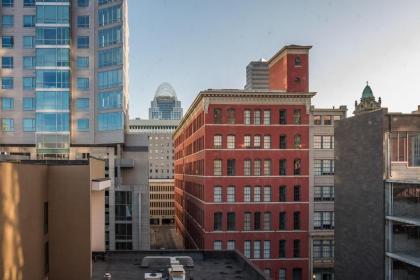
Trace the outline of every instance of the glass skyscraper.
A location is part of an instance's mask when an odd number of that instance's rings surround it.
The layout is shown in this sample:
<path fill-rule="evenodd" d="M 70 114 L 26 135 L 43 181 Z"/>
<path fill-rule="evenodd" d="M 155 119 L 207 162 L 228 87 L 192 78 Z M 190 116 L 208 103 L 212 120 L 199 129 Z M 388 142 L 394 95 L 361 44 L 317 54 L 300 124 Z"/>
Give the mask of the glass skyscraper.
<path fill-rule="evenodd" d="M 183 112 L 180 101 L 178 101 L 174 88 L 168 83 L 163 83 L 159 85 L 156 91 L 155 96 L 151 103 L 151 108 L 149 108 L 149 119 L 160 120 L 179 120 L 182 118 Z"/>

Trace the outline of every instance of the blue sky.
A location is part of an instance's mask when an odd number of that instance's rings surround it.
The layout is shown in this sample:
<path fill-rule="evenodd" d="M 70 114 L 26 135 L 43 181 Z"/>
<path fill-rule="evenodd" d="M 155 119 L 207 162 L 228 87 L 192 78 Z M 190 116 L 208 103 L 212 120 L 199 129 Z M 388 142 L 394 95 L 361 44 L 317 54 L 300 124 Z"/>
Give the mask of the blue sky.
<path fill-rule="evenodd" d="M 138 117 L 147 118 L 150 102 L 159 84 L 166 81 L 174 86 L 185 112 L 200 90 L 211 88 L 243 88 L 245 81 L 245 68 L 249 61 L 263 57 L 268 59 L 283 46 L 289 44 L 313 45 L 310 54 L 310 90 L 318 93 L 311 102 L 318 107 L 347 105 L 351 115 L 355 100 L 360 98 L 363 88 L 368 80 L 376 97 L 382 96 L 383 105 L 391 111 L 412 112 L 420 102 L 420 1 L 414 0 L 393 1 L 389 0 L 289 0 L 129 0 L 130 50 L 130 118 Z"/>

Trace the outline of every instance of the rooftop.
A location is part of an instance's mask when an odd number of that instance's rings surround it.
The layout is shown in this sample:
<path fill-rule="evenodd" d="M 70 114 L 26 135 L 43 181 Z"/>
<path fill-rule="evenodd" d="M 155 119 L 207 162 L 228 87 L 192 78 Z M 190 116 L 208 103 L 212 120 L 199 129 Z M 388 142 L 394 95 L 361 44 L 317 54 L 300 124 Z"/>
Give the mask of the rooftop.
<path fill-rule="evenodd" d="M 132 125 L 141 126 L 176 126 L 179 124 L 180 120 L 163 120 L 151 119 L 153 120 L 147 119 L 132 119 L 130 120 L 129 121 L 129 126 L 134 126 Z"/>
<path fill-rule="evenodd" d="M 153 250 L 151 251 L 117 251 L 107 252 L 103 259 L 97 258 L 93 262 L 93 280 L 103 280 L 106 273 L 110 273 L 113 279 L 135 280 L 144 279 L 145 273 L 162 273 L 163 278 L 168 277 L 169 257 L 178 257 L 179 262 L 183 267 L 187 275 L 186 279 L 203 280 L 228 280 L 232 279 L 253 280 L 263 280 L 268 279 L 256 267 L 236 251 L 210 251 L 188 250 Z"/>

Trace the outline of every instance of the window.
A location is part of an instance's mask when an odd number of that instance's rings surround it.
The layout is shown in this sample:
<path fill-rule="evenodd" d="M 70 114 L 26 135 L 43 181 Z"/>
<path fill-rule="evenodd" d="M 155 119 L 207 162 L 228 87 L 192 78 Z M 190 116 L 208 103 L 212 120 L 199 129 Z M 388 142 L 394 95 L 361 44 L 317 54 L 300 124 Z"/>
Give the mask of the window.
<path fill-rule="evenodd" d="M 4 69 L 12 69 L 14 64 L 14 62 L 13 64 L 14 60 L 13 57 L 5 56 L 4 55 L 1 59 L 1 68 Z"/>
<path fill-rule="evenodd" d="M 259 212 L 254 212 L 254 230 L 261 230 L 261 213 Z"/>
<path fill-rule="evenodd" d="M 2 105 L 2 110 L 13 110 L 14 108 L 14 99 L 12 98 L 3 97 L 2 99 L 1 97 Z"/>
<path fill-rule="evenodd" d="M 3 36 L 2 39 L 2 48 L 13 48 L 14 46 L 14 37 L 12 36 Z"/>
<path fill-rule="evenodd" d="M 249 186 L 245 186 L 244 189 L 244 202 L 251 202 L 251 187 Z"/>
<path fill-rule="evenodd" d="M 322 149 L 322 136 L 314 136 L 314 148 L 317 149 Z"/>
<path fill-rule="evenodd" d="M 120 91 L 113 91 L 111 92 L 105 92 L 99 93 L 99 97 L 98 106 L 100 110 L 114 109 L 118 109 L 122 108 L 122 92 Z"/>
<path fill-rule="evenodd" d="M 326 116 L 323 116 L 324 125 L 332 125 L 332 116 L 324 115 Z"/>
<path fill-rule="evenodd" d="M 334 136 L 321 136 L 318 135 L 314 136 L 314 148 L 317 149 L 333 149 L 334 147 Z"/>
<path fill-rule="evenodd" d="M 214 214 L 214 230 L 217 231 L 221 231 L 222 229 L 222 222 L 223 214 L 221 212 L 217 212 L 215 213 Z"/>
<path fill-rule="evenodd" d="M 279 230 L 286 230 L 286 212 L 280 212 L 279 215 Z"/>
<path fill-rule="evenodd" d="M 78 77 L 77 80 L 77 89 L 82 90 L 88 90 L 89 88 L 89 78 L 84 78 Z"/>
<path fill-rule="evenodd" d="M 35 16 L 33 15 L 24 15 L 23 18 L 23 27 L 34 27 L 35 25 Z"/>
<path fill-rule="evenodd" d="M 79 111 L 88 111 L 89 109 L 89 99 L 87 98 L 80 98 L 76 99 L 76 109 Z"/>
<path fill-rule="evenodd" d="M 299 211 L 295 212 L 294 211 L 293 218 L 293 229 L 296 230 L 300 230 L 301 228 L 301 218 L 300 218 L 301 216 Z"/>
<path fill-rule="evenodd" d="M 301 159 L 295 159 L 294 162 L 294 175 L 301 175 Z"/>
<path fill-rule="evenodd" d="M 297 134 L 294 137 L 294 148 L 297 149 L 301 149 L 302 145 L 301 144 L 301 135 Z"/>
<path fill-rule="evenodd" d="M 29 49 L 34 48 L 35 37 L 33 36 L 23 36 L 23 48 L 25 49 Z"/>
<path fill-rule="evenodd" d="M 228 186 L 227 189 L 227 202 L 235 202 L 235 186 Z"/>
<path fill-rule="evenodd" d="M 26 119 L 23 119 L 23 131 L 26 132 L 34 132 L 35 130 L 35 119 L 28 118 L 24 118 Z"/>
<path fill-rule="evenodd" d="M 214 250 L 222 250 L 222 242 L 223 241 L 218 240 L 214 241 Z"/>
<path fill-rule="evenodd" d="M 24 97 L 23 100 L 23 110 L 26 111 L 31 111 L 35 110 L 35 98 L 31 97 Z"/>
<path fill-rule="evenodd" d="M 300 201 L 301 199 L 301 186 L 299 185 L 295 185 L 294 188 L 294 201 Z"/>
<path fill-rule="evenodd" d="M 1 6 L 4 7 L 13 7 L 14 5 L 14 0 L 1 0 Z"/>
<path fill-rule="evenodd" d="M 78 131 L 89 131 L 89 119 L 78 119 L 77 122 L 77 127 Z"/>
<path fill-rule="evenodd" d="M 251 160 L 247 159 L 248 160 L 244 160 L 244 176 L 251 176 Z"/>
<path fill-rule="evenodd" d="M 245 212 L 244 215 L 244 221 L 243 219 L 244 227 L 244 231 L 250 231 L 251 229 L 251 213 L 249 212 Z"/>
<path fill-rule="evenodd" d="M 251 146 L 251 136 L 249 135 L 245 135 L 244 138 L 244 148 L 250 148 Z"/>
<path fill-rule="evenodd" d="M 2 77 L 1 80 L 1 88 L 4 89 L 13 89 L 14 84 L 13 79 L 12 77 Z"/>
<path fill-rule="evenodd" d="M 217 108 L 215 109 L 214 110 L 214 123 L 217 124 L 221 124 L 222 122 L 222 110 Z"/>
<path fill-rule="evenodd" d="M 271 136 L 269 135 L 265 135 L 263 139 L 264 139 L 264 143 L 263 145 L 264 149 L 271 149 Z"/>
<path fill-rule="evenodd" d="M 24 0 L 24 5 L 22 6 L 27 7 L 34 7 L 35 5 L 35 0 Z"/>
<path fill-rule="evenodd" d="M 84 48 L 89 48 L 89 36 L 78 36 L 77 39 L 77 48 L 81 49 Z"/>
<path fill-rule="evenodd" d="M 329 259 L 334 258 L 334 240 L 314 240 L 313 243 L 313 257 L 316 259 Z"/>
<path fill-rule="evenodd" d="M 261 176 L 261 160 L 257 159 L 255 160 L 254 161 L 254 176 Z"/>
<path fill-rule="evenodd" d="M 287 149 L 287 136 L 285 135 L 280 135 L 279 144 L 279 149 Z"/>
<path fill-rule="evenodd" d="M 286 186 L 283 185 L 279 187 L 279 201 L 282 202 L 286 202 L 286 198 L 287 190 Z"/>
<path fill-rule="evenodd" d="M 264 161 L 264 176 L 271 176 L 271 160 L 267 159 L 265 160 Z"/>
<path fill-rule="evenodd" d="M 222 160 L 218 159 L 217 159 L 213 161 L 213 172 L 214 176 L 222 176 Z"/>
<path fill-rule="evenodd" d="M 222 147 L 222 136 L 220 135 L 214 135 L 213 144 L 214 148 L 217 149 L 221 149 Z"/>
<path fill-rule="evenodd" d="M 325 229 L 323 230 L 330 229 L 334 229 L 335 225 L 334 218 L 334 212 L 330 211 L 315 211 L 314 214 L 314 219 L 313 223 L 314 225 L 314 229 Z"/>
<path fill-rule="evenodd" d="M 301 110 L 299 109 L 295 109 L 294 112 L 294 116 L 293 114 L 294 120 L 294 124 L 301 124 Z"/>
<path fill-rule="evenodd" d="M 263 198 L 264 202 L 271 202 L 272 200 L 272 191 L 271 186 L 264 186 L 263 191 L 264 189 L 264 196 Z"/>
<path fill-rule="evenodd" d="M 121 22 L 122 16 L 122 6 L 120 5 L 116 5 L 108 7 L 101 9 L 99 9 L 99 25 L 102 26 L 111 24 L 119 22 Z"/>
<path fill-rule="evenodd" d="M 35 77 L 23 77 L 23 89 L 26 90 L 33 90 L 35 87 Z"/>
<path fill-rule="evenodd" d="M 227 138 L 227 149 L 234 149 L 235 147 L 235 135 L 228 135 Z"/>
<path fill-rule="evenodd" d="M 33 69 L 35 65 L 35 57 L 31 56 L 24 56 L 23 59 L 23 69 L 27 70 L 29 69 Z"/>
<path fill-rule="evenodd" d="M 286 240 L 279 240 L 279 258 L 286 258 Z"/>
<path fill-rule="evenodd" d="M 85 16 L 78 16 L 77 19 L 77 27 L 82 28 L 89 28 L 89 16 L 87 15 Z"/>
<path fill-rule="evenodd" d="M 251 241 L 247 240 L 245 241 L 244 242 L 244 256 L 248 258 L 251 258 Z"/>
<path fill-rule="evenodd" d="M 118 65 L 122 65 L 123 61 L 123 49 L 120 47 L 116 48 L 114 48 L 102 50 L 99 51 L 98 56 L 99 60 L 98 61 L 98 66 L 101 67 L 113 66 Z"/>
<path fill-rule="evenodd" d="M 87 69 L 89 66 L 89 57 L 86 57 L 78 56 L 76 60 L 78 70 L 79 69 Z"/>
<path fill-rule="evenodd" d="M 228 240 L 227 243 L 227 250 L 235 250 L 235 240 Z"/>
<path fill-rule="evenodd" d="M 215 186 L 213 191 L 214 201 L 215 202 L 219 203 L 222 202 L 222 187 L 220 186 Z"/>
<path fill-rule="evenodd" d="M 261 136 L 259 135 L 255 135 L 254 138 L 254 148 L 260 148 L 261 146 Z"/>
<path fill-rule="evenodd" d="M 249 125 L 251 124 L 251 111 L 249 110 L 245 110 L 244 113 L 244 124 Z"/>
<path fill-rule="evenodd" d="M 298 56 L 296 56 L 294 60 L 295 67 L 296 66 L 301 66 L 302 62 L 301 63 L 301 58 Z"/>
<path fill-rule="evenodd" d="M 39 88 L 69 88 L 70 86 L 70 71 L 64 70 L 37 70 L 36 73 L 36 86 Z"/>
<path fill-rule="evenodd" d="M 66 5 L 37 5 L 36 10 L 36 22 L 40 24 L 70 24 L 70 6 Z"/>
<path fill-rule="evenodd" d="M 264 256 L 263 254 L 264 259 L 270 259 L 271 257 L 271 241 L 269 240 L 265 240 L 264 243 Z"/>
<path fill-rule="evenodd" d="M 2 121 L 1 123 L 2 125 L 1 130 L 7 132 L 13 132 L 14 130 L 14 120 L 9 118 L 5 118 L 0 121 Z"/>
<path fill-rule="evenodd" d="M 256 239 L 253 243 L 254 247 L 253 258 L 256 259 L 260 259 L 261 257 L 261 241 L 257 240 Z"/>
<path fill-rule="evenodd" d="M 271 111 L 269 110 L 264 110 L 264 125 L 270 125 L 271 123 Z"/>
<path fill-rule="evenodd" d="M 293 276 L 292 280 L 302 280 L 302 269 L 300 268 L 293 268 Z"/>
<path fill-rule="evenodd" d="M 124 125 L 122 124 L 124 123 L 123 116 L 122 112 L 110 112 L 108 113 L 99 113 L 98 116 L 98 130 L 101 131 L 106 131 L 119 130 L 123 129 Z"/>
<path fill-rule="evenodd" d="M 100 29 L 99 32 L 98 39 L 99 43 L 99 47 L 101 48 L 122 43 L 122 26 L 120 25 L 118 26 L 117 26 L 105 29 Z"/>
<path fill-rule="evenodd" d="M 228 118 L 228 122 L 226 123 L 231 124 L 235 124 L 235 110 L 232 108 L 227 110 Z"/>
<path fill-rule="evenodd" d="M 286 269 L 280 269 L 279 272 L 279 280 L 286 280 Z"/>
<path fill-rule="evenodd" d="M 334 199 L 334 186 L 314 186 L 314 200 L 317 201 L 333 201 Z"/>
<path fill-rule="evenodd" d="M 77 0 L 78 6 L 79 7 L 88 7 L 89 5 L 89 0 Z"/>
<path fill-rule="evenodd" d="M 314 160 L 314 175 L 320 176 L 325 175 L 334 175 L 334 160 Z"/>
<path fill-rule="evenodd" d="M 14 16 L 12 15 L 3 15 L 2 18 L 2 25 L 1 23 L 2 28 L 6 28 L 13 27 L 14 25 Z"/>
<path fill-rule="evenodd" d="M 272 224 L 271 219 L 272 217 L 271 212 L 265 212 L 263 216 L 263 227 L 265 231 L 270 231 L 272 228 Z"/>
<path fill-rule="evenodd" d="M 236 219 L 235 212 L 228 212 L 227 215 L 227 229 L 228 231 L 232 231 L 236 230 Z"/>
<path fill-rule="evenodd" d="M 228 159 L 227 162 L 227 176 L 235 176 L 235 166 L 236 160 L 234 159 Z"/>
<path fill-rule="evenodd" d="M 271 269 L 269 268 L 265 268 L 264 271 L 264 275 L 269 279 L 271 279 Z"/>
<path fill-rule="evenodd" d="M 279 123 L 282 124 L 287 124 L 287 111 L 285 110 L 280 110 L 279 113 Z"/>
<path fill-rule="evenodd" d="M 254 202 L 260 202 L 261 200 L 261 187 L 257 186 L 255 187 L 254 188 Z"/>
<path fill-rule="evenodd" d="M 321 116 L 319 115 L 314 115 L 313 119 L 314 125 L 321 125 Z"/>
<path fill-rule="evenodd" d="M 254 124 L 256 125 L 260 125 L 261 123 L 261 112 L 260 110 L 256 110 L 255 112 L 254 110 Z"/>
<path fill-rule="evenodd" d="M 293 243 L 293 257 L 298 258 L 299 258 L 301 254 L 300 253 L 300 240 L 294 240 Z"/>
<path fill-rule="evenodd" d="M 282 159 L 280 160 L 279 161 L 279 175 L 286 175 L 287 173 L 287 161 L 286 159 Z"/>

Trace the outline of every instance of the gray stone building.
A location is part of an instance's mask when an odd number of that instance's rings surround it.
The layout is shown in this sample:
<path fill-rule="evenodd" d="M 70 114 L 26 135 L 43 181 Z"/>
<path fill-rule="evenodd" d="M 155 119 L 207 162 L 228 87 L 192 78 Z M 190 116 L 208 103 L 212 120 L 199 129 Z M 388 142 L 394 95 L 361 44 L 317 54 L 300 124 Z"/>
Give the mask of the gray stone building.
<path fill-rule="evenodd" d="M 269 70 L 268 63 L 265 59 L 261 59 L 258 61 L 252 61 L 247 65 L 246 70 L 246 84 L 244 88 L 246 90 L 268 90 L 269 88 Z"/>
<path fill-rule="evenodd" d="M 336 279 L 344 280 L 357 279 L 361 280 L 386 279 L 420 279 L 420 133 L 420 109 L 411 114 L 391 113 L 385 108 L 374 108 L 370 111 L 359 112 L 355 116 L 339 121 L 335 128 L 336 171 L 335 176 L 336 193 L 335 220 L 335 271 Z"/>
<path fill-rule="evenodd" d="M 315 108 L 311 106 L 310 133 L 310 217 L 309 221 L 310 235 L 310 241 L 311 269 L 314 280 L 330 280 L 334 279 L 334 196 L 335 192 L 334 171 L 334 125 L 342 119 L 346 118 L 347 110 L 347 106 L 341 106 L 338 108 L 326 108 L 328 109 Z"/>

